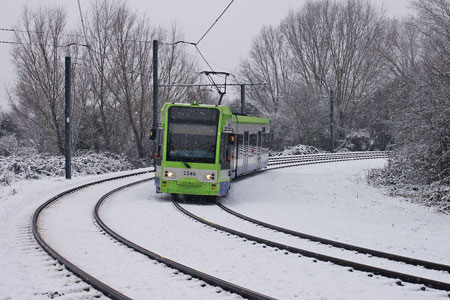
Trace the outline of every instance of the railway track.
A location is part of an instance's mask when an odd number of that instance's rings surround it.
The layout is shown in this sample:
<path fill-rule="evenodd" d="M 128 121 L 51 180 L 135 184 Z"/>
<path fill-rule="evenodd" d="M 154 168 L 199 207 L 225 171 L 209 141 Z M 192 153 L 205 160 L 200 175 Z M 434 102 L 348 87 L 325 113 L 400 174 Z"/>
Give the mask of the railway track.
<path fill-rule="evenodd" d="M 108 234 L 116 240 L 137 252 L 153 260 L 161 263 L 181 273 L 180 275 L 189 275 L 205 282 L 209 284 L 242 296 L 248 299 L 273 300 L 273 298 L 210 275 L 196 270 L 144 248 L 128 240 L 109 228 L 99 215 L 100 209 L 107 198 L 123 190 L 151 180 L 154 178 L 149 178 L 132 182 L 114 189 L 102 196 L 95 206 L 94 213 L 94 217 L 99 226 Z M 111 299 L 126 300 L 132 299 L 124 293 L 105 283 L 90 274 L 61 254 L 45 240 L 40 230 L 40 214 L 56 202 L 68 195 L 96 185 L 110 181 L 143 174 L 143 172 L 111 178 L 94 182 L 73 188 L 57 195 L 47 201 L 38 208 L 33 216 L 32 225 L 33 234 L 39 244 L 49 255 L 55 259 L 68 270 L 99 291 Z"/>
<path fill-rule="evenodd" d="M 330 245 L 334 247 L 369 255 L 416 266 L 421 266 L 433 270 L 444 271 L 450 274 L 450 265 L 441 264 L 423 260 L 413 258 L 380 251 L 362 247 L 324 238 L 303 233 L 273 225 L 250 217 L 237 212 L 217 202 L 216 205 L 228 213 L 241 219 L 262 227 L 299 238 L 308 240 L 313 242 L 317 242 L 326 245 Z M 425 286 L 426 282 L 424 282 Z"/>
<path fill-rule="evenodd" d="M 186 215 L 195 220 L 216 229 L 236 236 L 248 240 L 279 249 L 284 250 L 304 256 L 327 262 L 331 262 L 338 265 L 348 267 L 355 270 L 367 272 L 370 276 L 379 275 L 390 278 L 397 279 L 396 283 L 400 286 L 404 282 L 423 285 L 422 290 L 427 287 L 445 291 L 450 291 L 450 283 L 399 272 L 364 264 L 298 248 L 249 234 L 220 225 L 215 222 L 207 220 L 193 213 L 186 209 L 177 202 L 176 198 L 173 198 L 173 202 L 176 208 Z M 446 265 L 380 251 L 343 243 L 291 230 L 263 222 L 238 213 L 230 209 L 219 203 L 216 204 L 225 211 L 239 218 L 265 228 L 311 241 L 367 255 L 386 259 L 392 261 L 444 272 L 450 273 L 450 266 Z M 269 165 L 268 170 L 303 165 L 364 159 L 371 159 L 386 158 L 388 153 L 382 152 L 376 152 L 372 153 L 349 153 L 327 154 L 299 155 L 294 155 L 287 157 L 272 157 L 269 161 Z"/>
<path fill-rule="evenodd" d="M 396 284 L 401 285 L 401 281 L 416 284 L 420 284 L 430 288 L 446 291 L 450 291 L 450 283 L 430 279 L 377 267 L 339 258 L 334 256 L 326 255 L 316 252 L 310 251 L 256 236 L 218 224 L 215 222 L 207 220 L 193 213 L 182 206 L 173 198 L 173 203 L 178 210 L 193 219 L 206 225 L 221 231 L 234 235 L 238 237 L 264 245 L 315 259 L 325 262 L 330 262 L 342 266 L 351 268 L 355 270 L 366 272 L 372 275 L 378 275 L 399 280 Z M 375 255 L 379 257 L 387 258 L 391 260 L 415 265 L 426 266 L 427 268 L 449 272 L 450 266 L 404 257 L 340 243 L 334 241 L 326 240 L 327 244 L 332 244 L 336 247 L 346 248 L 352 251 L 357 251 L 361 253 Z M 304 234 L 291 231 L 262 222 L 251 219 L 255 224 L 277 231 L 305 238 Z M 318 241 L 320 238 L 308 236 L 310 239 Z M 246 220 L 251 220 L 247 216 Z M 326 242 L 322 238 L 321 242 Z M 232 211 L 228 209 L 227 212 Z"/>
<path fill-rule="evenodd" d="M 275 156 L 269 158 L 268 166 L 267 170 L 282 168 L 304 165 L 313 164 L 344 161 L 359 160 L 365 159 L 369 159 L 388 158 L 388 152 L 382 151 L 372 151 L 370 152 L 352 152 L 330 153 L 323 153 L 303 155 Z"/>
<path fill-rule="evenodd" d="M 40 230 L 39 221 L 40 223 L 40 217 L 43 211 L 59 200 L 68 195 L 87 188 L 110 181 L 117 180 L 147 173 L 148 172 L 138 172 L 135 173 L 109 178 L 85 184 L 65 191 L 53 197 L 38 207 L 38 208 L 33 215 L 31 227 L 33 235 L 38 243 L 50 256 L 56 260 L 68 270 L 96 289 L 112 299 L 126 300 L 131 299 L 118 291 L 92 276 L 76 265 L 53 248 L 44 238 Z"/>
<path fill-rule="evenodd" d="M 106 199 L 112 195 L 122 190 L 152 179 L 146 179 L 125 185 L 111 191 L 103 196 L 97 203 L 94 216 L 101 228 L 115 239 L 147 257 L 157 261 L 177 270 L 213 285 L 240 295 L 249 299 L 274 299 L 272 298 L 196 270 L 166 258 L 131 242 L 113 231 L 104 223 L 99 214 L 100 208 Z M 443 282 L 377 268 L 343 260 L 336 258 L 311 252 L 252 236 L 242 232 L 238 232 L 205 220 L 186 211 L 175 201 L 173 202 L 176 207 L 198 221 L 213 227 L 230 233 L 240 237 L 270 246 L 306 256 L 359 270 L 392 278 L 396 278 L 405 282 L 415 283 L 442 290 L 450 291 L 450 284 Z M 57 252 L 43 239 L 38 226 L 40 213 L 53 203 L 67 195 L 96 184 L 125 177 L 121 176 L 87 184 L 64 192 L 52 198 L 38 208 L 33 217 L 32 230 L 36 239 L 45 251 L 72 272 L 86 282 L 112 299 L 130 299 L 130 298 L 90 275 L 66 259 Z M 270 159 L 268 169 L 318 163 L 363 159 L 386 158 L 386 153 L 363 154 L 345 153 L 326 155 L 318 154 L 305 156 L 275 157 Z M 256 220 L 247 217 L 247 221 L 276 230 L 299 237 L 332 245 L 353 251 L 384 257 L 382 252 L 357 247 L 319 238 L 288 230 Z M 407 263 L 422 265 L 428 268 L 448 271 L 449 266 L 431 263 L 407 258 L 402 259 Z M 219 204 L 221 208 L 242 218 L 246 217 L 235 212 Z M 125 176 L 132 176 L 142 173 L 137 173 Z M 396 260 L 395 257 L 387 258 Z"/>
<path fill-rule="evenodd" d="M 96 220 L 103 230 L 113 237 L 116 240 L 134 250 L 151 259 L 157 261 L 183 273 L 204 281 L 209 284 L 223 289 L 239 295 L 247 299 L 264 300 L 273 300 L 273 298 L 232 283 L 197 270 L 165 257 L 142 247 L 125 238 L 107 226 L 100 216 L 99 212 L 100 208 L 108 197 L 122 190 L 147 181 L 149 180 L 145 180 L 125 185 L 111 191 L 103 196 L 96 204 L 94 215 Z"/>

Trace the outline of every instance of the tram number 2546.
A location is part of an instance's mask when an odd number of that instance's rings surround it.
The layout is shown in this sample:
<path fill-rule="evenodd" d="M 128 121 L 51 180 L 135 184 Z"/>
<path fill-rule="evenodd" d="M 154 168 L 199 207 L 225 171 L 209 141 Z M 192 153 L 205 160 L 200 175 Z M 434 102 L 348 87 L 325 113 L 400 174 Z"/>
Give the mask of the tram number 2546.
<path fill-rule="evenodd" d="M 184 176 L 196 176 L 196 172 L 190 171 L 184 171 Z"/>

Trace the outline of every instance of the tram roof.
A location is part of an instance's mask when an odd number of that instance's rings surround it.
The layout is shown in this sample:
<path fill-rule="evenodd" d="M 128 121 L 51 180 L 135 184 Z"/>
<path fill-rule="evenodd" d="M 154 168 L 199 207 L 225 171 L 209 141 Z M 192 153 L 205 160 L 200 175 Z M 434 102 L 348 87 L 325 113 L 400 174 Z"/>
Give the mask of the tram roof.
<path fill-rule="evenodd" d="M 204 104 L 200 104 L 194 100 L 192 103 L 179 103 L 167 102 L 163 104 L 162 112 L 166 111 L 169 107 L 174 106 L 191 107 L 214 108 L 219 109 L 223 115 L 228 116 L 223 119 L 228 120 L 231 116 L 234 123 L 243 124 L 269 124 L 270 122 L 268 118 L 262 117 L 256 117 L 248 116 L 244 115 L 232 114 L 228 106 L 222 105 Z"/>

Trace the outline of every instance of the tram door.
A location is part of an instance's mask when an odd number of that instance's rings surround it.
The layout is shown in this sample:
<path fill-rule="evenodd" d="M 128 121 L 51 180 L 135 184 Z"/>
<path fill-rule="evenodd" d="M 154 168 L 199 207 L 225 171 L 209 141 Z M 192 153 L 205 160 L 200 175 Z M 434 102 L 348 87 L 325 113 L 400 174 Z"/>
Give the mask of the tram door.
<path fill-rule="evenodd" d="M 257 153 L 257 169 L 259 169 L 261 168 L 261 164 L 262 148 L 262 132 L 260 131 L 258 131 L 257 140 L 257 145 L 256 149 Z"/>
<path fill-rule="evenodd" d="M 243 145 L 242 143 L 243 149 L 243 168 L 242 172 L 245 173 L 247 172 L 248 166 L 249 148 L 250 150 L 249 143 L 249 132 L 247 131 L 244 132 Z"/>

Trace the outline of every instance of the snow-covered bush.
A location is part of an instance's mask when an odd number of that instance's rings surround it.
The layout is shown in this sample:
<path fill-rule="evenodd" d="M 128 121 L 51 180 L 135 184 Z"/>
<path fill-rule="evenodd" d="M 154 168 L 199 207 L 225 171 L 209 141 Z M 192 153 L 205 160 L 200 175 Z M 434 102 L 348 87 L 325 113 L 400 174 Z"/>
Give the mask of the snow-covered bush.
<path fill-rule="evenodd" d="M 345 136 L 345 138 L 337 149 L 338 153 L 340 151 L 371 151 L 374 144 L 374 141 L 370 136 L 369 132 L 366 130 L 361 130 L 359 131 L 355 131 Z"/>
<path fill-rule="evenodd" d="M 8 156 L 14 154 L 19 146 L 18 143 L 19 145 L 17 138 L 13 135 L 6 135 L 0 137 L 0 155 Z"/>
<path fill-rule="evenodd" d="M 380 185 L 387 187 L 388 193 L 394 196 L 400 196 L 421 204 L 435 208 L 446 213 L 450 213 L 450 178 L 446 178 L 431 182 L 426 182 L 427 174 L 423 169 L 417 167 L 421 162 L 415 162 L 399 153 L 392 153 L 392 157 L 390 158 L 386 167 L 382 169 L 374 169 L 369 171 L 368 176 L 368 180 L 371 184 Z"/>
<path fill-rule="evenodd" d="M 5 157 L 0 155 L 0 185 L 8 185 L 14 181 L 28 179 L 38 179 L 46 176 L 50 177 L 65 176 L 65 157 L 61 156 L 53 156 L 45 154 L 27 154 L 23 155 L 16 155 Z M 108 153 L 86 153 L 82 155 L 75 155 L 72 159 L 72 175 L 77 176 L 99 174 L 134 169 L 133 165 L 125 158 L 119 155 Z"/>
<path fill-rule="evenodd" d="M 370 176 L 373 182 L 388 185 L 391 193 L 406 196 L 412 199 L 416 199 L 422 203 L 435 206 L 446 211 L 450 211 L 450 108 L 449 104 L 450 94 L 450 63 L 450 33 L 448 29 L 448 1 L 432 0 L 416 0 L 411 3 L 417 15 L 413 20 L 415 24 L 401 28 L 397 38 L 400 42 L 396 42 L 397 53 L 401 54 L 401 61 L 411 60 L 412 64 L 396 64 L 400 71 L 396 77 L 397 87 L 386 94 L 386 103 L 390 103 L 391 115 L 390 127 L 395 141 L 396 154 L 391 158 L 387 167 L 383 170 L 375 172 Z"/>
<path fill-rule="evenodd" d="M 325 151 L 319 149 L 312 146 L 304 145 L 295 145 L 297 146 L 293 146 L 289 147 L 282 151 L 277 152 L 273 151 L 270 152 L 270 156 L 275 156 L 296 155 L 303 155 L 320 153 Z"/>
<path fill-rule="evenodd" d="M 25 155 L 29 155 L 37 153 L 36 149 L 32 147 L 27 147 L 22 145 L 23 143 L 13 134 L 10 134 L 6 135 L 0 136 L 0 156 L 10 156 Z"/>

